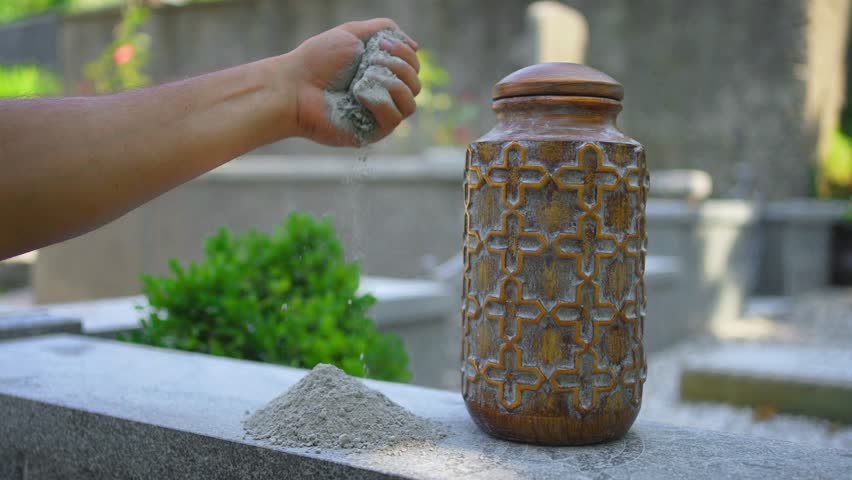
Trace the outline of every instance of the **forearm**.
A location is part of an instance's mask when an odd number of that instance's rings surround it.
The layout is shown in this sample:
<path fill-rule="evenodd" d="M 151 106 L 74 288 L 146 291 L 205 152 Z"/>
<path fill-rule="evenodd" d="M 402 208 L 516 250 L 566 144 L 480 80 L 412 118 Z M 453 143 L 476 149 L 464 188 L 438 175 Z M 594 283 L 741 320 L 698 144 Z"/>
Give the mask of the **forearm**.
<path fill-rule="evenodd" d="M 0 260 L 87 232 L 114 219 L 162 193 L 263 144 L 291 136 L 302 136 L 330 146 L 354 146 L 360 143 L 351 126 L 337 122 L 329 115 L 328 89 L 351 96 L 374 116 L 376 128 L 368 140 L 377 141 L 386 136 L 415 109 L 414 97 L 420 89 L 416 43 L 406 36 L 371 43 L 388 54 L 372 56 L 366 72 L 384 68 L 373 80 L 385 95 L 365 95 L 339 83 L 342 75 L 363 60 L 365 41 L 383 30 L 400 30 L 392 20 L 382 18 L 344 24 L 310 38 L 287 54 L 160 87 L 106 97 L 0 101 Z"/>
<path fill-rule="evenodd" d="M 294 131 L 293 118 L 284 77 L 287 68 L 270 68 L 269 62 L 283 62 L 278 57 L 155 88 L 102 97 L 0 101 L 0 225 L 7 226 L 0 235 L 0 259 L 81 234 L 115 218 L 170 189 L 256 147 L 284 137 Z"/>

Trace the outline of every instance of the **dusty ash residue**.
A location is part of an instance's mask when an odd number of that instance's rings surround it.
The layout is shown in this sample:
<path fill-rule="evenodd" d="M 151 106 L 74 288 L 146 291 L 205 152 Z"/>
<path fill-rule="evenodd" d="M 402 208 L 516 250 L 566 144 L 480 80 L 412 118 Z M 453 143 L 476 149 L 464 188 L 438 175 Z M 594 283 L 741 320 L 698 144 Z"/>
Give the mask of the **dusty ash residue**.
<path fill-rule="evenodd" d="M 374 135 L 376 128 L 376 121 L 372 113 L 360 103 L 359 98 L 374 104 L 393 103 L 393 99 L 385 87 L 387 83 L 399 79 L 392 71 L 385 66 L 374 64 L 379 59 L 392 59 L 389 53 L 379 48 L 379 43 L 383 40 L 406 40 L 402 34 L 393 30 L 383 30 L 376 33 L 365 42 L 364 50 L 360 57 L 360 62 L 341 72 L 341 80 L 331 89 L 326 91 L 325 98 L 329 108 L 329 116 L 332 123 L 338 128 L 353 134 L 361 146 L 366 146 Z M 357 69 L 351 68 L 357 65 Z"/>
<path fill-rule="evenodd" d="M 331 365 L 319 364 L 307 375 L 287 391 L 253 414 L 245 422 L 246 430 L 252 438 L 279 446 L 298 447 L 360 449 L 376 449 L 397 445 L 433 445 L 445 435 L 440 427 L 427 420 L 414 415 L 375 390 L 370 389 L 358 380 L 347 375 L 341 370 Z"/>

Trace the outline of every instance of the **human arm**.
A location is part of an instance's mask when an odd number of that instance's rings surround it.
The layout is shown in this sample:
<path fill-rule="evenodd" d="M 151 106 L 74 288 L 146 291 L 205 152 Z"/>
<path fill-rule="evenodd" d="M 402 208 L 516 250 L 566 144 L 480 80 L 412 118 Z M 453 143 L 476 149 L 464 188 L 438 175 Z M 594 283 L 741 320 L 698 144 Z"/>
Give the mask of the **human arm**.
<path fill-rule="evenodd" d="M 281 139 L 298 136 L 329 145 L 356 145 L 352 134 L 335 128 L 329 121 L 323 93 L 357 57 L 363 39 L 380 30 L 398 28 L 391 20 L 379 19 L 349 23 L 310 38 L 290 53 L 158 87 L 101 97 L 10 100 L 0 102 L 0 254 L 1 259 L 80 235 L 116 218 L 159 195 L 254 148 Z M 378 127 L 373 142 L 384 137 L 415 109 L 413 97 L 419 90 L 414 42 L 394 42 L 384 48 L 401 60 L 386 63 L 399 79 L 386 85 L 394 104 L 364 104 L 374 114 Z"/>

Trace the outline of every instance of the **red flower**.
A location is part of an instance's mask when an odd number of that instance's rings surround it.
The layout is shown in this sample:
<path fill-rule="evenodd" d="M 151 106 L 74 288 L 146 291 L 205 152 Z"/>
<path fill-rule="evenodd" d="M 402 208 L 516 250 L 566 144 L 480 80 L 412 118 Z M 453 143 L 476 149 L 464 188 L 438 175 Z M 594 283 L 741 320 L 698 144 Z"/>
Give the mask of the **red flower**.
<path fill-rule="evenodd" d="M 133 45 L 128 44 L 124 44 L 115 49 L 114 53 L 113 58 L 115 64 L 120 66 L 125 64 L 132 60 L 135 52 Z"/>

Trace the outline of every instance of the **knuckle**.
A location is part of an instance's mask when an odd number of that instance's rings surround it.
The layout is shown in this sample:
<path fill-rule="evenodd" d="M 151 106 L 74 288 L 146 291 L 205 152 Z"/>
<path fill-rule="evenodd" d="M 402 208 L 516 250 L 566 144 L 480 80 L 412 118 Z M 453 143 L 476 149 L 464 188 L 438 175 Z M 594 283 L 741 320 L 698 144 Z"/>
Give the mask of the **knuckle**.
<path fill-rule="evenodd" d="M 393 19 L 386 17 L 377 17 L 376 21 L 383 24 L 390 25 L 394 27 L 398 27 L 396 23 Z"/>
<path fill-rule="evenodd" d="M 415 113 L 416 108 L 414 104 L 407 104 L 405 108 L 405 111 L 403 115 L 406 118 L 410 117 L 411 115 Z"/>
<path fill-rule="evenodd" d="M 414 112 L 415 106 L 413 99 L 410 95 L 404 95 L 398 102 L 398 108 L 402 117 L 407 118 Z"/>
<path fill-rule="evenodd" d="M 382 110 L 381 112 L 375 112 L 376 119 L 379 124 L 384 126 L 387 128 L 393 128 L 401 122 L 402 116 L 400 112 L 394 107 L 390 107 Z"/>

